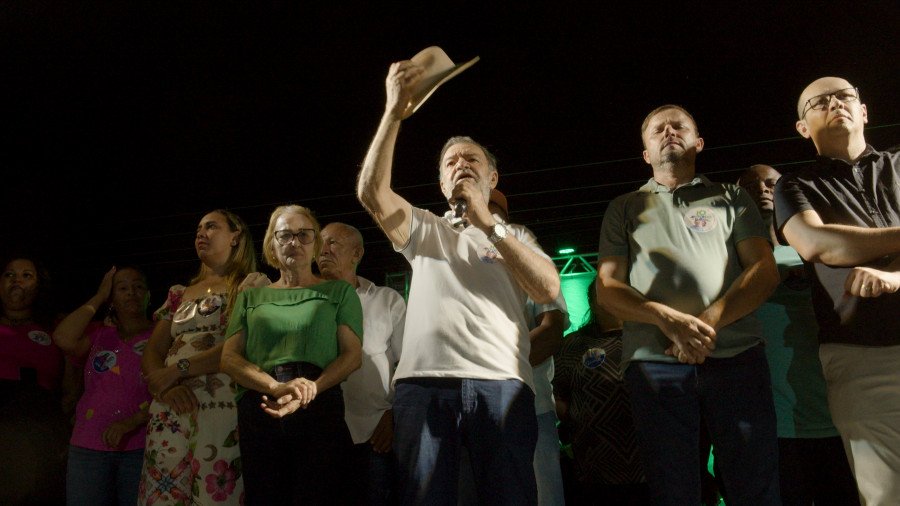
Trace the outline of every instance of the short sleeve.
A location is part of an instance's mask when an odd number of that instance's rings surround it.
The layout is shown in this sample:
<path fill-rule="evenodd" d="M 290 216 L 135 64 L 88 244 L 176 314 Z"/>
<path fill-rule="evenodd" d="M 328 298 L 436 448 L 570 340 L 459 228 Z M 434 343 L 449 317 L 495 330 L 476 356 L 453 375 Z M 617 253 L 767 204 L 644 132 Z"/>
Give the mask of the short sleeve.
<path fill-rule="evenodd" d="M 225 334 L 226 339 L 243 330 L 246 328 L 247 308 L 248 304 L 247 301 L 248 293 L 253 289 L 245 289 L 237 294 L 229 319 L 228 327 Z"/>
<path fill-rule="evenodd" d="M 729 185 L 727 190 L 734 195 L 733 204 L 735 215 L 735 221 L 733 231 L 733 240 L 735 244 L 745 239 L 752 237 L 760 237 L 768 240 L 763 222 L 757 206 L 747 192 L 740 187 Z"/>
<path fill-rule="evenodd" d="M 624 214 L 627 199 L 630 194 L 615 198 L 608 206 L 603 218 L 598 248 L 598 258 L 602 258 L 614 256 L 628 256 L 628 241 L 627 226 Z"/>
<path fill-rule="evenodd" d="M 794 175 L 788 175 L 781 178 L 776 185 L 775 192 L 775 213 L 776 229 L 780 231 L 788 220 L 793 216 L 801 212 L 813 209 L 802 189 L 799 179 Z"/>
<path fill-rule="evenodd" d="M 336 325 L 346 325 L 351 328 L 362 341 L 363 337 L 363 318 L 361 302 L 356 292 L 349 283 L 344 283 L 343 293 L 337 308 L 336 321 Z"/>
<path fill-rule="evenodd" d="M 185 289 L 184 285 L 173 285 L 169 290 L 166 300 L 162 306 L 156 311 L 154 313 L 153 317 L 154 321 L 159 321 L 166 320 L 171 321 L 182 301 Z"/>

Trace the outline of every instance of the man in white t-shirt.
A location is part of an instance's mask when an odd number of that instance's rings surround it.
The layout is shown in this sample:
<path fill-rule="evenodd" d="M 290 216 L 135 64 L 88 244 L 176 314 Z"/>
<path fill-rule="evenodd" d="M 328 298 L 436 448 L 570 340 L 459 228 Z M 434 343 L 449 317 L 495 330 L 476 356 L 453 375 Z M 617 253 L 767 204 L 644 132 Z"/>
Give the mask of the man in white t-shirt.
<path fill-rule="evenodd" d="M 413 87 L 421 80 L 426 68 L 408 60 L 392 64 L 386 82 L 386 109 L 361 170 L 357 189 L 359 198 L 393 244 L 410 262 L 413 272 L 405 330 L 404 349 L 395 375 L 394 446 L 400 464 L 401 502 L 405 504 L 453 503 L 457 496 L 460 448 L 466 446 L 471 454 L 479 500 L 521 505 L 535 504 L 537 494 L 532 463 L 537 434 L 529 340 L 524 308 L 527 297 L 540 304 L 550 303 L 559 295 L 560 283 L 555 267 L 526 228 L 508 227 L 495 219 L 488 209 L 489 193 L 499 180 L 495 158 L 484 147 L 468 137 L 451 137 L 440 154 L 440 187 L 451 208 L 465 201 L 459 220 L 452 221 L 413 206 L 390 187 L 393 152 L 402 119 L 407 116 Z"/>

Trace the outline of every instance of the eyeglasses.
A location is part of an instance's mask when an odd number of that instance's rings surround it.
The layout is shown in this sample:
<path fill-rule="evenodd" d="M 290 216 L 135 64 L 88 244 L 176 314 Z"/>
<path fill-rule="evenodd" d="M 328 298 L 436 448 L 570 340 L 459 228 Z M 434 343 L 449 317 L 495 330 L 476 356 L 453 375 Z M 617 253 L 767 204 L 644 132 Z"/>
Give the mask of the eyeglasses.
<path fill-rule="evenodd" d="M 301 244 L 311 244 L 315 239 L 315 230 L 310 228 L 301 228 L 298 232 L 294 233 L 289 230 L 280 230 L 275 232 L 274 236 L 277 242 L 282 245 L 286 245 L 292 242 L 295 236 Z"/>
<path fill-rule="evenodd" d="M 831 103 L 832 97 L 843 103 L 848 103 L 859 100 L 859 91 L 857 87 L 851 87 L 815 96 L 806 101 L 801 118 L 802 119 L 809 110 L 826 110 Z"/>

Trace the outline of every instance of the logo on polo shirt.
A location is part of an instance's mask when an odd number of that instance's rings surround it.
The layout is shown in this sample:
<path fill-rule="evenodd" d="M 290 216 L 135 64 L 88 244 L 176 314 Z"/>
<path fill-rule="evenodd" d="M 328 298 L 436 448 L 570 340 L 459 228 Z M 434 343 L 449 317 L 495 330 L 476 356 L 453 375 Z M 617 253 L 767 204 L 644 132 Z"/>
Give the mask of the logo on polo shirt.
<path fill-rule="evenodd" d="M 718 224 L 717 218 L 712 208 L 706 207 L 697 207 L 687 211 L 684 216 L 684 221 L 687 227 L 692 231 L 704 233 L 714 230 Z"/>

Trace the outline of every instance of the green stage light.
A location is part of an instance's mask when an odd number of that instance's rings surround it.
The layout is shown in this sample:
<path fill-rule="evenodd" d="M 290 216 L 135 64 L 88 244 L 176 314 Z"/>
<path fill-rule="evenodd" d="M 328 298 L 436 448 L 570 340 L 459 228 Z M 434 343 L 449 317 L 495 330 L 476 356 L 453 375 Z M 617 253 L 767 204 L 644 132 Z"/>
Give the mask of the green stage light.
<path fill-rule="evenodd" d="M 563 248 L 558 250 L 558 254 L 563 255 L 567 254 L 571 254 L 575 252 L 575 249 L 573 248 Z"/>

